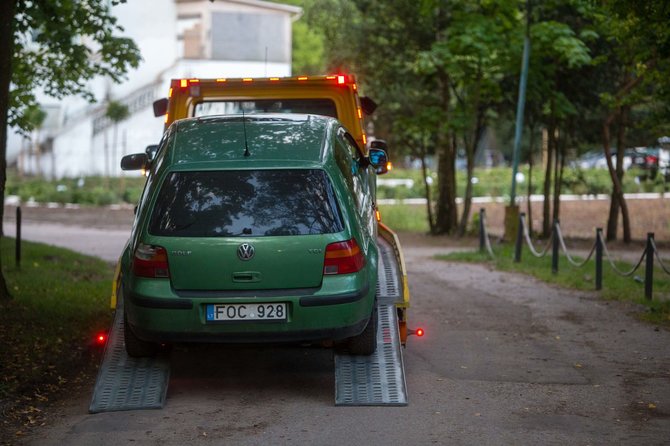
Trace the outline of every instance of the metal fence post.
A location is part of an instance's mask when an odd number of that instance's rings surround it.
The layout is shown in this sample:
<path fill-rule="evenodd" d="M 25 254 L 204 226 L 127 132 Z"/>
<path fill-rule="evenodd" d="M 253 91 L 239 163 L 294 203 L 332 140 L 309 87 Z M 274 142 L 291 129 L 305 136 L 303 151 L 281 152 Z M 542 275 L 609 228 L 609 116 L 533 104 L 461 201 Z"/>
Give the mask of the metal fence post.
<path fill-rule="evenodd" d="M 653 279 L 654 257 L 654 249 L 653 247 L 654 233 L 648 233 L 647 236 L 646 252 L 645 279 L 645 295 L 646 299 L 651 300 L 653 293 Z"/>
<path fill-rule="evenodd" d="M 485 228 L 484 224 L 485 218 L 485 210 L 484 208 L 480 208 L 479 217 L 479 248 L 480 252 L 484 252 L 485 250 Z"/>
<path fill-rule="evenodd" d="M 21 222 L 22 216 L 21 207 L 17 205 L 16 212 L 16 228 L 15 251 L 15 260 L 17 269 L 20 268 L 21 258 Z"/>
<path fill-rule="evenodd" d="M 558 274 L 559 256 L 559 248 L 558 229 L 557 227 L 559 223 L 559 219 L 555 219 L 552 228 L 552 274 Z"/>
<path fill-rule="evenodd" d="M 521 260 L 522 242 L 523 236 L 523 232 L 525 213 L 519 213 L 519 222 L 518 226 L 516 239 L 515 243 L 514 262 L 518 264 Z"/>
<path fill-rule="evenodd" d="M 596 239 L 595 262 L 595 290 L 602 290 L 602 271 L 603 250 L 602 237 L 602 228 L 596 228 Z"/>

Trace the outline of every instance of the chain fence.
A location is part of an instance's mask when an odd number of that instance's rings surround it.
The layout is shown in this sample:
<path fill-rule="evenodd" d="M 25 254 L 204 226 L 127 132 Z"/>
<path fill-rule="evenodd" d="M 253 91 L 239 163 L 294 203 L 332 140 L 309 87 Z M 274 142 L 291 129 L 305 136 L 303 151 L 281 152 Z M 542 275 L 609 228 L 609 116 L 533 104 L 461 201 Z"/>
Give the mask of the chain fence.
<path fill-rule="evenodd" d="M 551 267 L 554 274 L 558 273 L 559 267 L 559 255 L 561 250 L 569 264 L 577 268 L 585 267 L 595 254 L 595 290 L 601 290 L 603 278 L 603 260 L 607 259 L 609 265 L 614 273 L 623 277 L 630 277 L 645 263 L 645 275 L 644 279 L 645 289 L 645 298 L 652 299 L 653 292 L 654 260 L 655 258 L 661 271 L 670 276 L 670 269 L 665 263 L 656 245 L 653 233 L 648 233 L 646 245 L 637 262 L 630 270 L 624 271 L 619 268 L 609 250 L 601 228 L 597 228 L 595 238 L 585 259 L 577 260 L 572 256 L 567 247 L 558 220 L 554 221 L 550 237 L 543 248 L 538 249 L 532 241 L 526 219 L 525 213 L 520 213 L 514 252 L 514 261 L 517 263 L 521 262 L 522 250 L 524 242 L 532 255 L 537 258 L 543 258 L 551 251 Z M 491 245 L 489 233 L 487 229 L 485 208 L 480 210 L 480 252 L 486 252 L 492 258 L 496 257 Z"/>

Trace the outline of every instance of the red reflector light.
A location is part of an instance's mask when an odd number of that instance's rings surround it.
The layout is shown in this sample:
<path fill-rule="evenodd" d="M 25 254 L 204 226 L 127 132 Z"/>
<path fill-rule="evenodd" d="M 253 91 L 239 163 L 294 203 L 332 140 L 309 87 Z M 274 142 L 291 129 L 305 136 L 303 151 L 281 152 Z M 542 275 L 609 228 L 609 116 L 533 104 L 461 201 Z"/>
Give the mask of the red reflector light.
<path fill-rule="evenodd" d="M 345 84 L 346 80 L 346 77 L 344 75 L 341 75 L 337 76 L 337 83 L 340 85 Z"/>
<path fill-rule="evenodd" d="M 158 246 L 144 244 L 140 243 L 136 249 L 133 261 L 133 272 L 137 277 L 160 278 L 169 278 L 169 270 L 167 254 L 166 250 L 162 247 Z"/>
<path fill-rule="evenodd" d="M 354 238 L 346 241 L 333 243 L 327 245 L 325 254 L 324 265 L 324 275 L 331 275 L 355 273 L 361 270 L 365 265 L 365 258 Z"/>
<path fill-rule="evenodd" d="M 99 345 L 103 345 L 106 343 L 107 339 L 107 333 L 98 333 L 95 337 L 95 344 Z"/>
<path fill-rule="evenodd" d="M 416 335 L 420 337 L 424 336 L 424 330 L 421 328 L 420 328 L 416 330 Z"/>
<path fill-rule="evenodd" d="M 186 79 L 181 79 L 180 82 L 180 87 L 185 88 L 188 86 L 188 80 Z"/>

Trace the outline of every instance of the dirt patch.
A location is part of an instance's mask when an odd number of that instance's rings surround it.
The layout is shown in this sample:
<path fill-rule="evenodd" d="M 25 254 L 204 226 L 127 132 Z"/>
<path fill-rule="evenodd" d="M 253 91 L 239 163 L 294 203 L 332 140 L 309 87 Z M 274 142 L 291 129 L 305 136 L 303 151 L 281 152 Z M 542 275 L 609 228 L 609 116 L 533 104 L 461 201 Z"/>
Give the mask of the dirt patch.
<path fill-rule="evenodd" d="M 588 201 L 565 201 L 561 202 L 560 214 L 561 228 L 563 235 L 572 239 L 594 240 L 597 227 L 606 228 L 609 211 L 609 200 L 590 200 Z M 670 242 L 670 198 L 661 198 L 659 199 L 631 199 L 627 200 L 630 216 L 632 235 L 636 245 L 642 246 L 648 232 L 653 232 L 657 241 L 662 242 Z M 481 207 L 486 210 L 490 233 L 498 235 L 502 234 L 504 225 L 504 204 L 497 203 L 479 204 L 472 212 L 477 213 Z M 540 231 L 542 227 L 542 202 L 534 202 L 531 209 L 532 227 L 535 231 Z M 621 216 L 619 220 L 617 237 L 620 241 L 623 235 Z M 521 212 L 529 213 L 525 202 L 521 206 Z"/>

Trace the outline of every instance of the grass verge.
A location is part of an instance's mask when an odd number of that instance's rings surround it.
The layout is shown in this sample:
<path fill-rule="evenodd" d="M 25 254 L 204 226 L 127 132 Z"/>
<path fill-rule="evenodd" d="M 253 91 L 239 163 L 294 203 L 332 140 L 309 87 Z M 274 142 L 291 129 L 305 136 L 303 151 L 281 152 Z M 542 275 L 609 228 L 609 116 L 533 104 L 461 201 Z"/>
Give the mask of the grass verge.
<path fill-rule="evenodd" d="M 513 245 L 502 245 L 495 250 L 495 259 L 491 259 L 488 254 L 477 251 L 469 252 L 459 252 L 436 256 L 441 260 L 489 264 L 500 270 L 528 274 L 545 282 L 576 290 L 595 291 L 595 262 L 593 258 L 580 268 L 571 265 L 563 255 L 559 260 L 559 270 L 557 274 L 553 274 L 551 270 L 551 253 L 542 258 L 535 258 L 524 246 L 521 263 L 513 262 Z M 670 277 L 657 267 L 654 272 L 653 291 L 653 300 L 644 299 L 644 265 L 631 277 L 623 277 L 614 272 L 605 258 L 603 263 L 603 288 L 599 293 L 603 298 L 624 301 L 631 301 L 644 306 L 647 310 L 640 315 L 643 320 L 670 327 Z M 618 269 L 625 272 L 630 271 L 634 265 L 620 261 L 615 263 Z M 583 259 L 573 256 L 573 260 L 581 262 Z"/>
<path fill-rule="evenodd" d="M 63 391 L 71 391 L 84 381 L 94 372 L 99 356 L 89 343 L 97 331 L 108 329 L 111 321 L 109 298 L 113 267 L 101 260 L 43 244 L 23 242 L 21 268 L 16 268 L 14 258 L 14 239 L 2 238 L 2 261 L 12 300 L 0 302 L 0 410 L 2 414 L 0 426 L 0 438 L 11 439 L 24 434 L 32 427 L 42 425 L 46 420 L 44 408 Z"/>
<path fill-rule="evenodd" d="M 427 211 L 425 205 L 380 205 L 379 209 L 384 223 L 396 231 L 427 233 L 429 229 L 427 218 Z"/>

